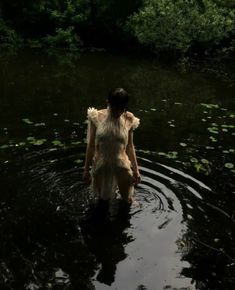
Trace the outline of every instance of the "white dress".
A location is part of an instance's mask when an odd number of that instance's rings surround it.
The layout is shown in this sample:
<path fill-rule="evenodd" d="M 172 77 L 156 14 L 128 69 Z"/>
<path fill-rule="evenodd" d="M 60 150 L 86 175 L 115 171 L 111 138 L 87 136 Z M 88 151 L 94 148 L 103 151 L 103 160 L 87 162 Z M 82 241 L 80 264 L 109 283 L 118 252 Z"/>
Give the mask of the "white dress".
<path fill-rule="evenodd" d="M 92 189 L 95 196 L 106 200 L 115 198 L 116 194 L 117 188 L 121 189 L 120 186 L 124 179 L 129 185 L 127 195 L 132 194 L 134 189 L 133 186 L 133 174 L 131 168 L 131 163 L 126 153 L 125 152 L 128 142 L 129 131 L 135 129 L 139 126 L 140 120 L 131 113 L 124 113 L 118 118 L 114 118 L 111 113 L 109 107 L 106 114 L 103 113 L 94 108 L 89 108 L 87 112 L 88 118 L 88 139 L 89 135 L 91 121 L 95 125 L 96 129 L 95 144 L 95 156 L 92 165 Z"/>

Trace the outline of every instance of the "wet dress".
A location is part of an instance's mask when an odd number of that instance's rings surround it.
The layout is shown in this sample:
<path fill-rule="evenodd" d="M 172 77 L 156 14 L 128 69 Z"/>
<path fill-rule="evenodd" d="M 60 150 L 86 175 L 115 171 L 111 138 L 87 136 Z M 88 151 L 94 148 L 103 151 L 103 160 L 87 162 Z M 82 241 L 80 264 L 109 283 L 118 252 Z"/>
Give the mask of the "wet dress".
<path fill-rule="evenodd" d="M 91 174 L 92 176 L 92 189 L 95 196 L 105 200 L 115 198 L 118 187 L 120 192 L 124 183 L 127 196 L 132 195 L 134 189 L 133 186 L 133 173 L 131 167 L 131 163 L 126 153 L 126 148 L 127 148 L 129 132 L 135 129 L 139 126 L 139 119 L 135 117 L 131 112 L 124 113 L 118 118 L 113 117 L 109 107 L 107 110 L 98 110 L 94 108 L 89 108 L 87 112 L 88 118 L 88 139 L 91 122 L 96 127 L 95 142 L 95 152 L 92 164 Z"/>

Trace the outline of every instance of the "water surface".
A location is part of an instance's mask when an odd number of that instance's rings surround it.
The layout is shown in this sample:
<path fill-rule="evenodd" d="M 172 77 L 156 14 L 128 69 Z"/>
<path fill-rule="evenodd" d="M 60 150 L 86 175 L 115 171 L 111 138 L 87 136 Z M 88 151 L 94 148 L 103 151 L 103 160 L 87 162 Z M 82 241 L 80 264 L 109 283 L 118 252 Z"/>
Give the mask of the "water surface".
<path fill-rule="evenodd" d="M 0 227 L 1 238 L 0 255 L 0 284 L 2 289 L 204 289 L 233 289 L 235 285 L 235 215 L 234 210 L 235 178 L 235 129 L 234 72 L 232 64 L 217 64 L 199 63 L 190 68 L 183 63 L 177 65 L 133 55 L 117 55 L 106 53 L 89 53 L 78 55 L 59 53 L 48 54 L 36 51 L 24 51 L 16 53 L 2 52 L 0 56 L 0 177 L 1 184 L 0 209 L 1 220 Z M 92 106 L 103 109 L 107 93 L 112 87 L 125 87 L 131 94 L 130 110 L 141 119 L 141 125 L 135 132 L 135 143 L 143 182 L 135 189 L 135 197 L 139 204 L 128 210 L 118 199 L 112 204 L 108 215 L 106 205 L 96 208 L 92 207 L 92 195 L 82 181 L 82 170 L 84 159 L 86 131 L 86 108 Z"/>

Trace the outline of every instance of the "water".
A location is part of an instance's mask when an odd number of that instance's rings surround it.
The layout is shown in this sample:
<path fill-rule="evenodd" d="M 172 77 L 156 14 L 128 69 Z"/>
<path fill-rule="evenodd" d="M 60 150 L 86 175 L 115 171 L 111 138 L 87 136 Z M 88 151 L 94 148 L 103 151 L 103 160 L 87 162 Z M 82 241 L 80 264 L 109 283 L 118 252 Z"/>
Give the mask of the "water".
<path fill-rule="evenodd" d="M 211 65 L 200 63 L 191 68 L 132 55 L 114 55 L 106 53 L 88 53 L 76 56 L 63 53 L 47 54 L 35 51 L 23 51 L 16 54 L 1 52 L 0 57 L 0 174 L 1 187 L 0 230 L 1 235 L 0 260 L 0 289 L 151 289 L 233 289 L 235 284 L 235 231 L 234 196 L 235 192 L 234 173 L 235 136 L 234 71 L 232 64 Z M 111 206 L 111 215 L 107 215 L 106 204 L 96 208 L 90 207 L 92 196 L 82 181 L 82 168 L 84 159 L 86 130 L 86 109 L 90 106 L 101 108 L 105 105 L 105 97 L 110 88 L 124 86 L 132 95 L 130 110 L 141 119 L 141 125 L 135 132 L 135 144 L 143 182 L 135 189 L 135 197 L 139 204 L 128 209 L 117 199 Z"/>

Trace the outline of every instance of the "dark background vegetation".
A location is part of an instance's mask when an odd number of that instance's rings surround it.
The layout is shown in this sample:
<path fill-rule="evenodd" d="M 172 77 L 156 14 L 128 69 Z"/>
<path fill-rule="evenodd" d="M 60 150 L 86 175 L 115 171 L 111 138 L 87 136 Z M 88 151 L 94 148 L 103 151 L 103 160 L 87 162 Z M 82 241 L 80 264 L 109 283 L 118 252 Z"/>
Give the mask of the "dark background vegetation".
<path fill-rule="evenodd" d="M 60 47 L 72 50 L 79 50 L 83 48 L 126 49 L 144 49 L 153 53 L 166 52 L 171 52 L 182 55 L 189 54 L 211 54 L 218 51 L 226 55 L 234 54 L 235 44 L 235 0 L 117 0 L 34 0 L 16 0 L 12 1 L 0 0 L 0 47 L 32 47 L 36 48 L 49 47 Z"/>

